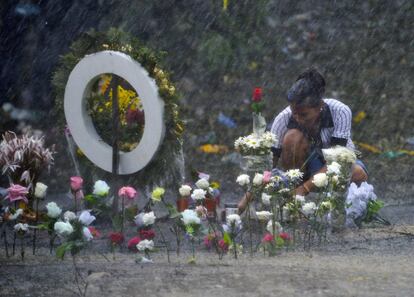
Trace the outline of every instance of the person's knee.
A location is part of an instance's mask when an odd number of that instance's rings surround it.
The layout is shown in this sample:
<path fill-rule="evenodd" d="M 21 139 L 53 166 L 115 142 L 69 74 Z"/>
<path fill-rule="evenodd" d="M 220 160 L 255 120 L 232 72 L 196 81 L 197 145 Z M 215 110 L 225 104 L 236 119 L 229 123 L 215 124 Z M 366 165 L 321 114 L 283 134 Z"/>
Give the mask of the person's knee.
<path fill-rule="evenodd" d="M 283 140 L 282 147 L 291 147 L 299 145 L 297 144 L 302 144 L 304 143 L 306 139 L 304 133 L 297 129 L 289 129 L 284 136 Z"/>
<path fill-rule="evenodd" d="M 358 164 L 354 164 L 354 165 L 352 168 L 352 174 L 351 181 L 355 183 L 359 186 L 363 182 L 367 181 L 368 180 L 368 176 L 364 169 L 359 165 Z"/>

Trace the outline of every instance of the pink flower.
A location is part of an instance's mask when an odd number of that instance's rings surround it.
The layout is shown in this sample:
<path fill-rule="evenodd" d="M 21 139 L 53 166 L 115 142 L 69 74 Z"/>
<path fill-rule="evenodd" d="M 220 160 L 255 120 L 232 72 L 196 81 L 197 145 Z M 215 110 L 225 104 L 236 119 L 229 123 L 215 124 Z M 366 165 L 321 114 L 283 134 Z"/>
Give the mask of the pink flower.
<path fill-rule="evenodd" d="M 263 183 L 266 184 L 270 182 L 271 176 L 272 173 L 269 171 L 264 171 L 263 176 Z"/>
<path fill-rule="evenodd" d="M 289 234 L 285 232 L 281 232 L 279 235 L 279 237 L 286 241 L 289 241 L 291 238 Z"/>
<path fill-rule="evenodd" d="M 72 191 L 77 192 L 75 191 L 79 191 L 82 188 L 83 184 L 83 179 L 81 177 L 77 176 L 74 176 L 70 178 L 70 184 Z"/>
<path fill-rule="evenodd" d="M 28 203 L 28 200 L 26 196 L 29 193 L 27 188 L 17 184 L 11 184 L 11 185 L 7 190 L 8 192 L 6 197 L 5 198 L 5 199 L 9 199 L 10 202 L 22 200 L 26 203 Z"/>
<path fill-rule="evenodd" d="M 118 193 L 119 196 L 123 196 L 128 198 L 130 199 L 134 199 L 137 195 L 137 193 L 135 189 L 131 187 L 127 186 L 121 188 Z"/>
<path fill-rule="evenodd" d="M 100 233 L 95 227 L 91 226 L 90 226 L 88 227 L 87 227 L 94 238 L 96 238 L 100 237 L 101 234 Z"/>
<path fill-rule="evenodd" d="M 262 241 L 264 243 L 270 243 L 274 241 L 274 236 L 270 233 L 266 233 L 263 238 Z"/>
<path fill-rule="evenodd" d="M 226 252 L 227 252 L 229 247 L 227 243 L 222 239 L 220 241 L 219 239 L 218 245 L 220 249 Z"/>
<path fill-rule="evenodd" d="M 138 251 L 136 245 L 137 247 L 137 245 L 141 240 L 141 238 L 137 236 L 135 237 L 134 237 L 129 240 L 127 245 L 129 250 L 135 253 L 139 252 Z"/>

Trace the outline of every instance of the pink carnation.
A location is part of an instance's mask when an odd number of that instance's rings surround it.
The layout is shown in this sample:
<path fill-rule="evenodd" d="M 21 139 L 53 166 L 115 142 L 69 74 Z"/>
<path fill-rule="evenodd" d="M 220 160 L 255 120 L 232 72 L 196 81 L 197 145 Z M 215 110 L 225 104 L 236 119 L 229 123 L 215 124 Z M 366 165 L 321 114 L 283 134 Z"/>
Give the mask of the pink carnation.
<path fill-rule="evenodd" d="M 274 238 L 274 236 L 270 233 L 266 233 L 263 238 L 262 241 L 264 243 L 268 243 L 273 242 Z"/>
<path fill-rule="evenodd" d="M 83 179 L 81 177 L 77 176 L 74 176 L 70 178 L 70 184 L 72 191 L 77 192 L 75 191 L 79 191 L 82 188 L 83 184 Z"/>
<path fill-rule="evenodd" d="M 128 249 L 133 252 L 136 253 L 138 252 L 137 247 L 136 248 L 137 244 L 141 241 L 141 238 L 137 236 L 132 238 L 128 241 Z"/>
<path fill-rule="evenodd" d="M 220 241 L 219 239 L 218 245 L 221 250 L 225 252 L 227 252 L 229 247 L 227 243 L 222 239 Z"/>
<path fill-rule="evenodd" d="M 269 171 L 264 171 L 263 176 L 263 183 L 266 184 L 270 182 L 271 176 L 272 173 Z"/>
<path fill-rule="evenodd" d="M 137 195 L 137 193 L 135 189 L 131 187 L 127 186 L 121 188 L 118 193 L 119 196 L 123 196 L 128 198 L 130 199 L 134 199 Z"/>
<path fill-rule="evenodd" d="M 26 203 L 28 203 L 28 200 L 26 196 L 28 194 L 28 190 L 27 188 L 17 184 L 12 184 L 7 190 L 7 195 L 5 198 L 5 199 L 9 199 L 10 202 L 22 200 Z"/>

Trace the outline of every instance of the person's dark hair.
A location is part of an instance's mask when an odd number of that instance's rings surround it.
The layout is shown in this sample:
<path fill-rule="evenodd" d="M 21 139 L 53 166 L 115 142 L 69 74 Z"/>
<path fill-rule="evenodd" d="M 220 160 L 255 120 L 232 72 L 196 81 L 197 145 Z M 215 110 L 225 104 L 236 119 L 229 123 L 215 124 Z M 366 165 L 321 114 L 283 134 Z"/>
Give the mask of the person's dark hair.
<path fill-rule="evenodd" d="M 287 93 L 287 99 L 289 103 L 294 103 L 300 105 L 309 106 L 314 107 L 319 105 L 321 101 L 325 91 L 325 80 L 321 74 L 314 68 L 310 68 L 305 71 L 299 75 L 296 81 L 292 86 Z"/>

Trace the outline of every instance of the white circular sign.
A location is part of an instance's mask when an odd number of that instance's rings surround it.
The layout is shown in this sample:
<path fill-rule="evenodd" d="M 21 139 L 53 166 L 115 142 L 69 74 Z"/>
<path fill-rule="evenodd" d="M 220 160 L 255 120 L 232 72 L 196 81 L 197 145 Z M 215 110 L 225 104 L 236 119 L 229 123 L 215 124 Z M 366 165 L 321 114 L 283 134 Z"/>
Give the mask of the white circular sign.
<path fill-rule="evenodd" d="M 86 98 L 90 93 L 91 87 L 98 77 L 105 73 L 111 73 L 119 76 L 126 80 L 139 94 L 145 113 L 145 125 L 142 137 L 137 147 L 129 152 L 119 152 L 119 161 L 118 174 L 130 174 L 139 171 L 149 163 L 157 151 L 162 142 L 164 135 L 164 123 L 163 119 L 164 103 L 159 96 L 158 89 L 155 80 L 151 78 L 146 70 L 137 62 L 127 55 L 116 51 L 104 51 L 86 56 L 75 66 L 70 75 L 66 86 L 64 98 L 64 108 L 66 120 L 71 133 L 76 143 L 86 156 L 96 165 L 106 171 L 112 172 L 112 147 L 103 141 L 96 131 L 91 118 L 86 111 Z"/>

